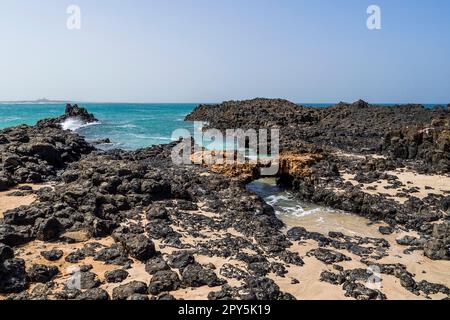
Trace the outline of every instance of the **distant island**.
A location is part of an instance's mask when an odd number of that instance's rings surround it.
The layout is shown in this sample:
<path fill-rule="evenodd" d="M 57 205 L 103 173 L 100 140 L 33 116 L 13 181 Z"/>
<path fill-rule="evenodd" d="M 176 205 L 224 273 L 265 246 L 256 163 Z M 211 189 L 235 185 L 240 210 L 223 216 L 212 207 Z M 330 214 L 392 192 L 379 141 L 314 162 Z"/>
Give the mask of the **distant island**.
<path fill-rule="evenodd" d="M 13 101 L 1 101 L 1 103 L 69 103 L 73 101 L 63 100 L 53 100 L 45 98 L 40 98 L 42 99 L 32 100 Z"/>

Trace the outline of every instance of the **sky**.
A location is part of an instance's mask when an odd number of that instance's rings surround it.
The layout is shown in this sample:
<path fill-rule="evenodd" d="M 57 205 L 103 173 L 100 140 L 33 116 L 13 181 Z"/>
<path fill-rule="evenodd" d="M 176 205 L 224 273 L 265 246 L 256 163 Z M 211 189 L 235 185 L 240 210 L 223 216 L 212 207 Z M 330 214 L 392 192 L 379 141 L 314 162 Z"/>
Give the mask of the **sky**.
<path fill-rule="evenodd" d="M 450 103 L 450 1 L 444 0 L 244 0 L 38 0 L 1 0 L 0 8 L 0 100 L 29 100 L 43 98 L 98 102 L 217 102 L 258 97 L 282 98 L 301 103 L 324 103 L 362 99 L 375 103 Z M 366 23 L 368 6 L 374 4 L 381 8 L 381 30 L 369 30 Z M 68 5 L 77 5 L 81 11 L 81 30 L 68 30 Z"/>

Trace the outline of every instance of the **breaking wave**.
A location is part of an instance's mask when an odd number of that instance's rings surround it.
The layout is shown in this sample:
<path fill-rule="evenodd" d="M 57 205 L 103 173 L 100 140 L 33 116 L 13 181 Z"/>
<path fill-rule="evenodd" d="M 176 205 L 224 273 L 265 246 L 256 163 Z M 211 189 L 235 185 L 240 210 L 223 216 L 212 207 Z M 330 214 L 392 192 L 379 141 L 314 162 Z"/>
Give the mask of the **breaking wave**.
<path fill-rule="evenodd" d="M 78 130 L 82 128 L 90 126 L 102 124 L 99 122 L 85 123 L 84 121 L 78 118 L 69 118 L 65 120 L 65 121 L 61 123 L 62 128 L 65 130 L 77 131 Z"/>

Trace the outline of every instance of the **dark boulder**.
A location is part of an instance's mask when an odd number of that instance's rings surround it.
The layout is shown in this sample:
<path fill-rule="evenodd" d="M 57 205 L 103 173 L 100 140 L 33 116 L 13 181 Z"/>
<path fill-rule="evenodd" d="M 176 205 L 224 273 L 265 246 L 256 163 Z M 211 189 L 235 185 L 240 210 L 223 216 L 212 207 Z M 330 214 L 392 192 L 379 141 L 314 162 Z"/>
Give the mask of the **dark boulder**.
<path fill-rule="evenodd" d="M 340 262 L 345 261 L 349 261 L 352 259 L 338 252 L 322 248 L 318 248 L 318 249 L 313 250 L 308 253 L 314 256 L 319 260 L 327 264 L 331 264 Z"/>
<path fill-rule="evenodd" d="M 393 233 L 394 232 L 394 228 L 387 226 L 380 226 L 379 228 L 379 232 L 384 235 L 389 235 Z"/>
<path fill-rule="evenodd" d="M 0 243 L 13 247 L 27 243 L 34 239 L 31 235 L 30 229 L 29 227 L 11 226 L 13 225 L 0 224 Z"/>
<path fill-rule="evenodd" d="M 153 295 L 159 294 L 163 292 L 168 292 L 176 290 L 180 287 L 181 283 L 177 273 L 173 271 L 157 271 L 153 276 L 150 282 L 149 287 L 149 293 Z"/>
<path fill-rule="evenodd" d="M 145 269 L 150 275 L 152 275 L 159 271 L 163 271 L 170 270 L 170 268 L 166 261 L 160 256 L 157 256 L 150 259 L 146 262 Z"/>
<path fill-rule="evenodd" d="M 150 239 L 143 235 L 133 235 L 126 237 L 125 244 L 124 242 L 125 247 L 133 258 L 141 261 L 145 261 L 153 257 L 156 253 L 155 247 L 154 243 Z"/>
<path fill-rule="evenodd" d="M 82 294 L 77 295 L 76 300 L 101 301 L 105 301 L 110 300 L 110 296 L 109 296 L 108 292 L 103 289 L 99 288 L 92 288 L 94 289 L 89 289 L 84 292 L 80 293 Z"/>
<path fill-rule="evenodd" d="M 244 290 L 240 294 L 240 298 L 243 300 L 283 300 L 287 299 L 292 300 L 296 300 L 292 296 L 282 293 L 279 288 L 274 281 L 268 278 L 250 277 L 245 280 Z"/>
<path fill-rule="evenodd" d="M 336 285 L 340 285 L 344 283 L 345 282 L 345 278 L 342 275 L 327 271 L 323 271 L 320 276 L 320 281 L 321 281 Z"/>
<path fill-rule="evenodd" d="M 53 217 L 52 218 L 44 219 L 39 219 L 37 220 L 35 225 L 36 233 L 36 238 L 39 240 L 43 241 L 47 241 L 52 240 L 58 237 L 62 230 L 62 225 L 58 219 Z"/>
<path fill-rule="evenodd" d="M 168 213 L 167 209 L 164 206 L 158 205 L 151 207 L 147 213 L 146 218 L 150 221 L 157 219 L 164 219 L 162 220 L 168 219 Z"/>
<path fill-rule="evenodd" d="M 0 264 L 4 262 L 6 260 L 12 259 L 14 257 L 14 253 L 13 249 L 8 246 L 1 243 L 0 244 Z"/>
<path fill-rule="evenodd" d="M 104 275 L 107 282 L 110 283 L 120 283 L 124 281 L 129 275 L 130 274 L 126 271 L 122 269 L 118 269 L 118 270 L 107 271 Z"/>
<path fill-rule="evenodd" d="M 168 263 L 172 268 L 176 268 L 181 270 L 188 266 L 189 265 L 194 263 L 195 261 L 194 256 L 190 253 L 186 251 L 176 251 L 178 252 L 174 252 L 168 256 Z"/>
<path fill-rule="evenodd" d="M 424 254 L 431 259 L 436 260 L 450 260 L 450 222 L 445 222 L 443 223 L 434 225 L 432 236 L 430 240 L 425 244 L 424 249 Z"/>
<path fill-rule="evenodd" d="M 30 279 L 31 282 L 36 283 L 46 283 L 50 281 L 59 273 L 59 269 L 55 266 L 50 266 L 37 264 L 33 264 L 31 268 L 28 271 L 28 275 Z"/>
<path fill-rule="evenodd" d="M 358 300 L 386 300 L 386 296 L 381 292 L 378 290 L 370 289 L 359 283 L 351 282 L 346 282 L 343 287 L 345 291 L 345 296 L 350 297 L 352 297 Z"/>
<path fill-rule="evenodd" d="M 99 287 L 101 285 L 101 281 L 98 278 L 96 274 L 88 271 L 89 272 L 80 272 L 79 274 L 80 278 L 80 282 L 81 288 L 79 289 L 91 289 Z"/>
<path fill-rule="evenodd" d="M 187 266 L 183 269 L 182 276 L 183 284 L 190 287 L 200 287 L 206 285 L 212 287 L 223 285 L 226 281 L 219 279 L 215 272 L 212 270 L 204 268 L 199 264 L 195 263 L 196 264 L 191 264 Z"/>
<path fill-rule="evenodd" d="M 29 284 L 28 279 L 25 268 L 25 261 L 21 259 L 9 259 L 0 264 L 0 293 L 18 293 L 23 291 L 28 288 Z"/>
<path fill-rule="evenodd" d="M 56 261 L 62 258 L 63 254 L 64 254 L 62 250 L 53 249 L 55 250 L 45 251 L 41 252 L 41 256 L 45 258 L 46 260 L 51 261 Z"/>
<path fill-rule="evenodd" d="M 131 296 L 138 294 L 147 295 L 148 293 L 148 288 L 146 284 L 142 282 L 134 281 L 127 284 L 121 285 L 113 289 L 113 293 L 112 296 L 114 300 L 126 300 Z"/>

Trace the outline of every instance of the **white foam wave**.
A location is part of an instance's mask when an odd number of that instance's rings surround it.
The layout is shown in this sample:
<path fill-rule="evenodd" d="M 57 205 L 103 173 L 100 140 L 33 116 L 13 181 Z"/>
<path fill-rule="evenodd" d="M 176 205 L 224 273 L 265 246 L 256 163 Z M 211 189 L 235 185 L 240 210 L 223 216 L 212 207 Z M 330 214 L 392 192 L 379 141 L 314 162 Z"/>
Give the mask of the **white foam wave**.
<path fill-rule="evenodd" d="M 67 118 L 61 125 L 64 130 L 68 130 L 75 131 L 85 127 L 102 124 L 99 122 L 86 123 L 79 118 Z"/>
<path fill-rule="evenodd" d="M 319 214 L 322 212 L 327 211 L 327 208 L 320 207 L 316 208 L 306 208 L 300 204 L 296 203 L 295 199 L 288 193 L 284 195 L 282 194 L 269 196 L 264 199 L 267 204 L 275 208 L 275 213 L 279 215 L 287 215 L 300 218 L 311 215 Z"/>
<path fill-rule="evenodd" d="M 0 119 L 0 122 L 7 122 L 21 120 L 21 118 L 17 117 L 5 117 L 7 118 Z"/>
<path fill-rule="evenodd" d="M 270 205 L 271 206 L 273 206 L 277 204 L 281 201 L 289 201 L 290 199 L 289 197 L 281 195 L 272 195 L 265 198 L 266 203 Z"/>
<path fill-rule="evenodd" d="M 133 124 L 123 124 L 125 125 L 120 125 L 116 127 L 118 128 L 138 128 L 138 126 Z"/>
<path fill-rule="evenodd" d="M 170 141 L 173 139 L 166 137 L 154 136 L 150 136 L 143 134 L 128 133 L 128 135 L 129 135 L 135 138 L 140 139 L 148 139 L 159 140 L 166 141 Z"/>

